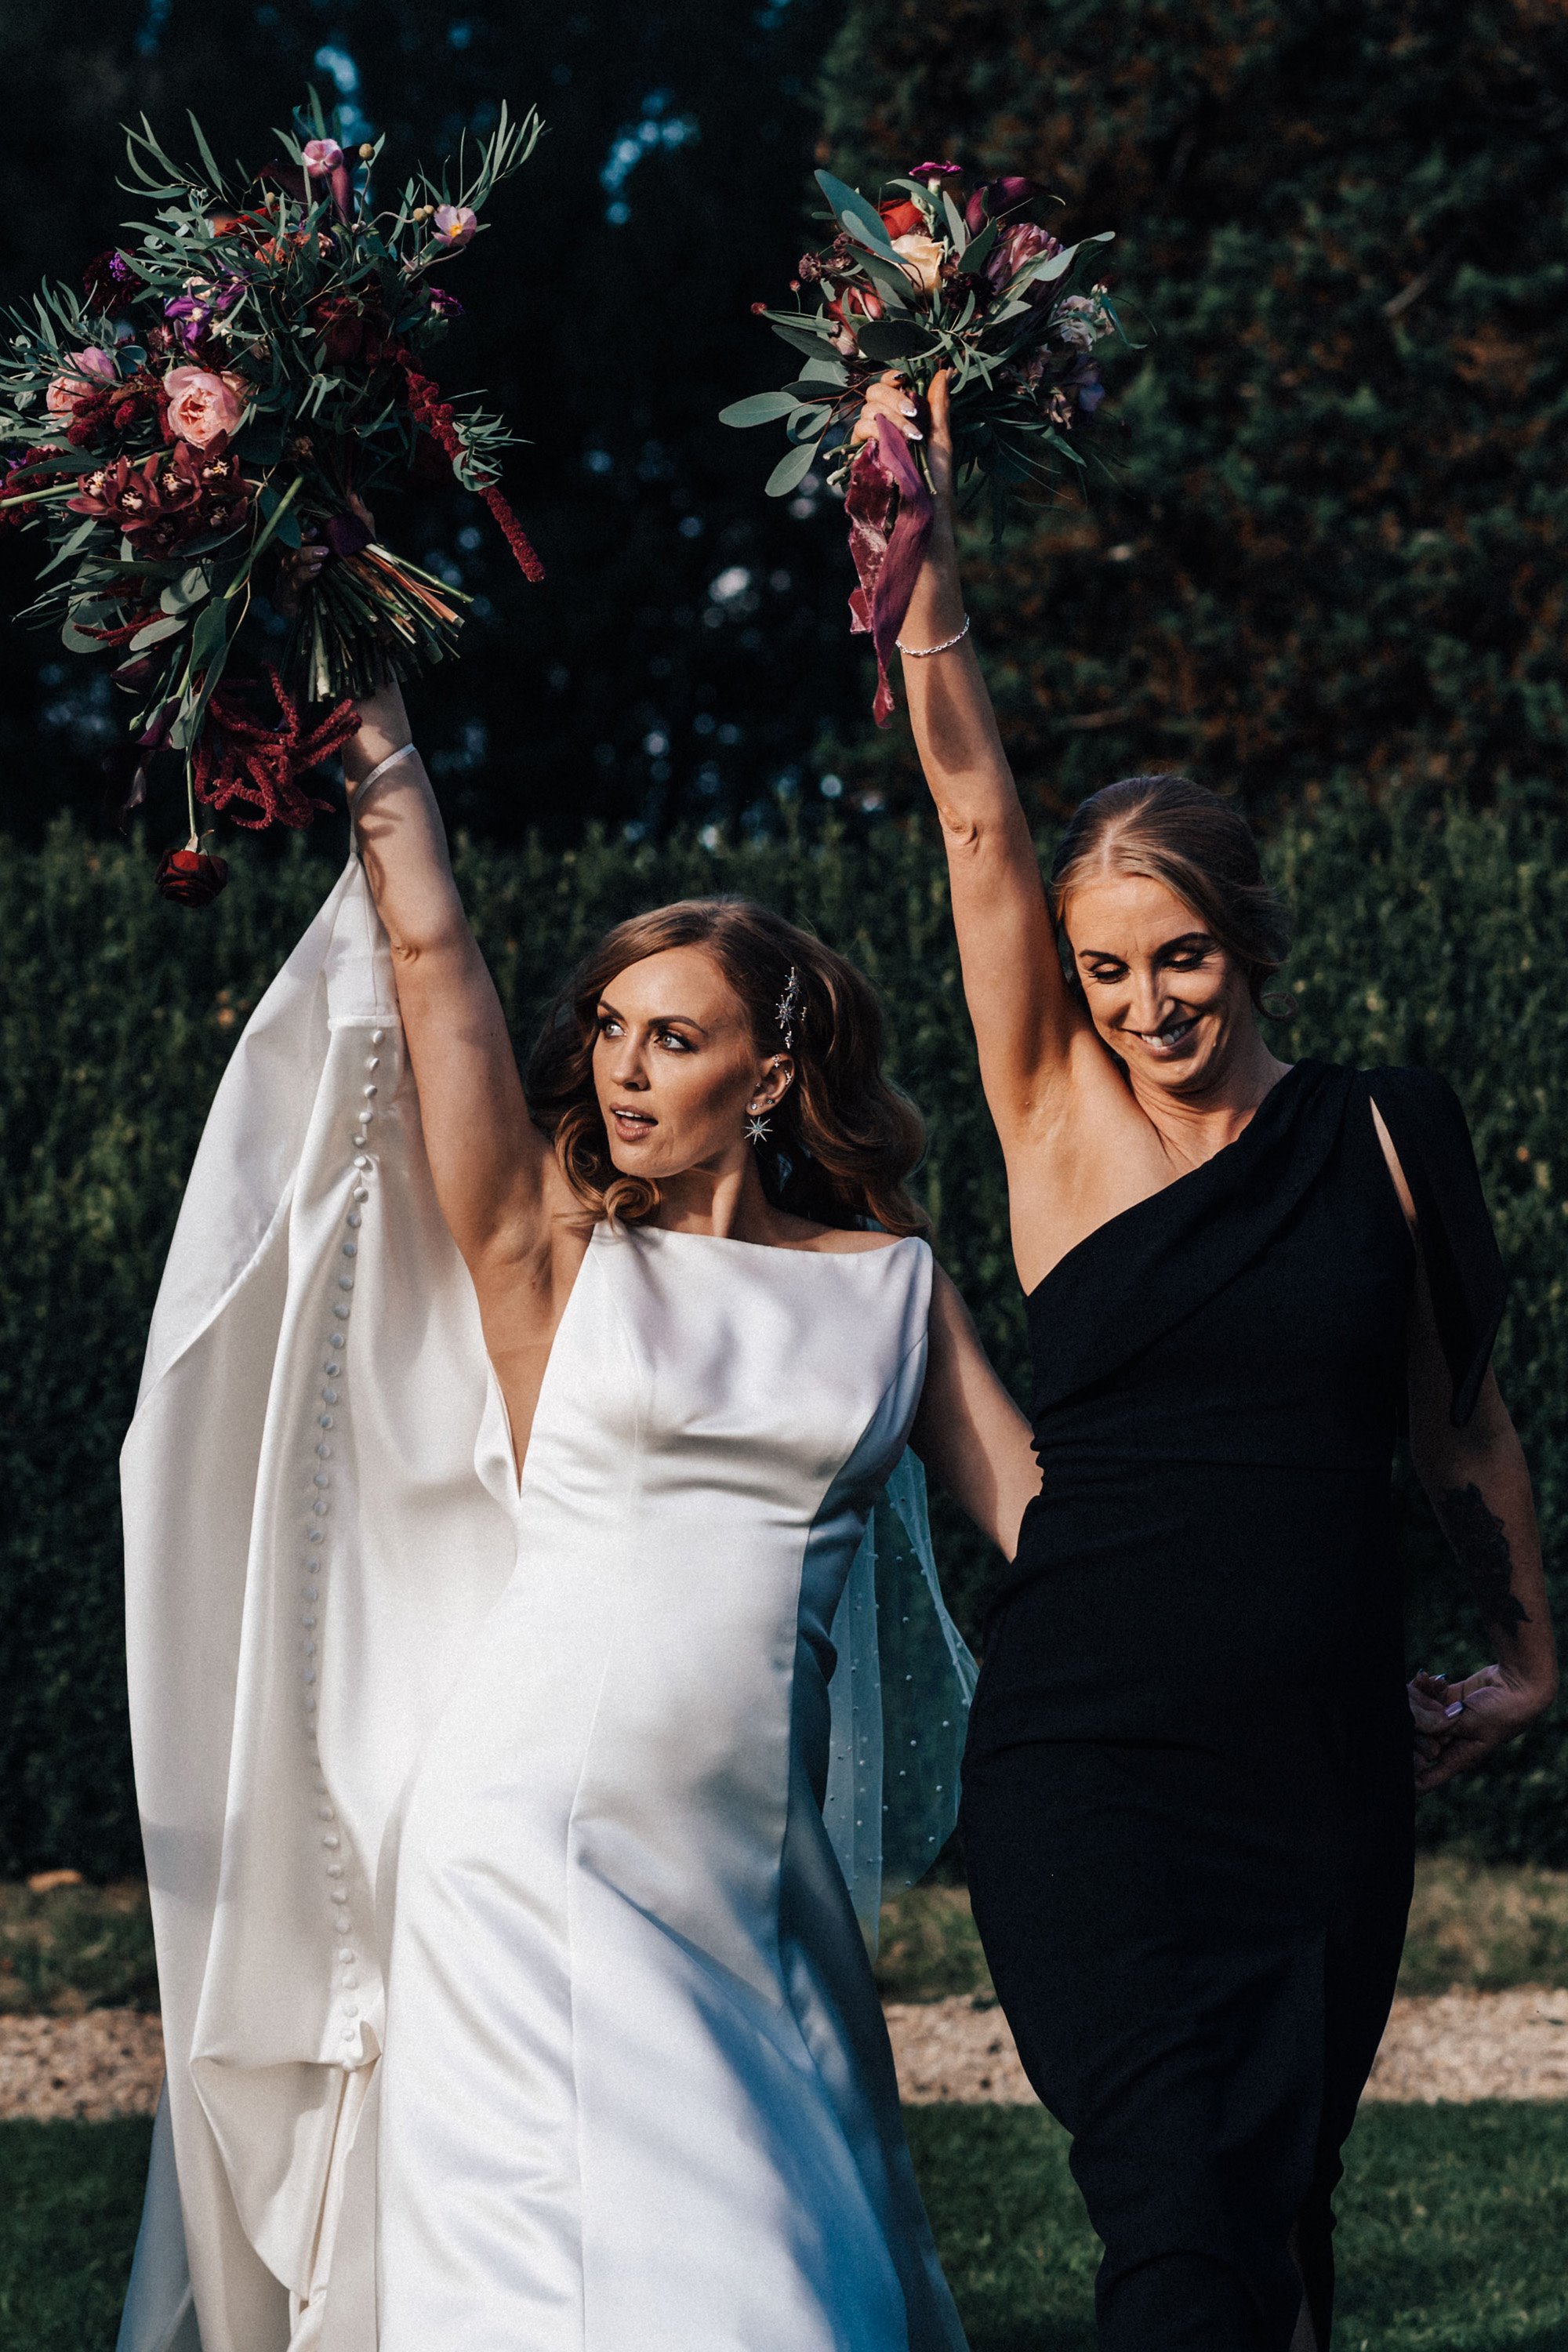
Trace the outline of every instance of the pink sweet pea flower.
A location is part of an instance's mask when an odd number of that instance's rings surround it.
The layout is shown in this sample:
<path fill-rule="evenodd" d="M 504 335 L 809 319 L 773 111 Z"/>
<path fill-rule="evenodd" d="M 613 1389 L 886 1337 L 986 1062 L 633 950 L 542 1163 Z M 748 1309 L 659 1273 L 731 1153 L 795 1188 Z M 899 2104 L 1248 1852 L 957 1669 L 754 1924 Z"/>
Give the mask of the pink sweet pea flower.
<path fill-rule="evenodd" d="M 222 436 L 229 436 L 237 429 L 245 404 L 231 383 L 217 374 L 195 367 L 179 367 L 170 370 L 163 379 L 169 427 L 177 437 L 202 450 Z"/>
<path fill-rule="evenodd" d="M 449 250 L 459 249 L 470 242 L 479 226 L 476 212 L 468 206 L 442 205 L 435 211 L 433 225 L 433 232 L 439 245 Z"/>
<path fill-rule="evenodd" d="M 75 373 L 61 373 L 50 381 L 46 396 L 46 405 L 49 414 L 69 415 L 89 388 L 80 379 L 87 378 L 96 383 L 111 383 L 117 380 L 117 368 L 112 355 L 101 347 L 92 346 L 68 354 Z"/>
<path fill-rule="evenodd" d="M 305 168 L 310 178 L 324 179 L 343 164 L 344 157 L 342 149 L 334 140 L 318 139 L 307 142 L 302 151 Z"/>

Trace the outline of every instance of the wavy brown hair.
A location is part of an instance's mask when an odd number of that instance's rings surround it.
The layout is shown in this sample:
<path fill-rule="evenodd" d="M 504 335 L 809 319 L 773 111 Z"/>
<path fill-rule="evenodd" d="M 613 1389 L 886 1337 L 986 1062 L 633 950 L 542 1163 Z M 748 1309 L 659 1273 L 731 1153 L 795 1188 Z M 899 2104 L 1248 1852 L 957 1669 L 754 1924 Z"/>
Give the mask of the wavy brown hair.
<path fill-rule="evenodd" d="M 614 1164 L 593 1078 L 598 1005 L 608 984 L 630 965 L 670 949 L 698 947 L 718 966 L 746 1011 L 760 1052 L 784 1047 L 776 1010 L 795 968 L 802 1004 L 794 1024 L 795 1082 L 769 1116 L 773 1134 L 758 1150 L 759 1171 L 770 1200 L 793 1213 L 832 1226 L 851 1229 L 869 1220 L 897 1236 L 926 1232 L 930 1222 L 905 1187 L 924 1150 L 921 1115 L 882 1074 L 884 1023 L 877 993 L 851 964 L 810 934 L 756 901 L 727 897 L 679 901 L 632 918 L 611 929 L 585 958 L 551 1007 L 531 1054 L 525 1081 L 531 1116 L 552 1142 L 568 1184 L 593 1215 L 627 1223 L 647 1217 L 659 1202 L 657 1182 L 621 1172 Z"/>
<path fill-rule="evenodd" d="M 1210 787 L 1184 777 L 1162 773 L 1121 779 L 1097 791 L 1078 807 L 1060 839 L 1050 873 L 1050 904 L 1058 925 L 1070 892 L 1095 873 L 1125 872 L 1160 880 L 1197 914 L 1211 937 L 1241 966 L 1256 1011 L 1284 1018 L 1295 1010 L 1289 997 L 1267 995 L 1268 984 L 1284 961 L 1290 944 L 1290 922 L 1280 899 L 1264 877 L 1256 840 L 1244 819 Z"/>

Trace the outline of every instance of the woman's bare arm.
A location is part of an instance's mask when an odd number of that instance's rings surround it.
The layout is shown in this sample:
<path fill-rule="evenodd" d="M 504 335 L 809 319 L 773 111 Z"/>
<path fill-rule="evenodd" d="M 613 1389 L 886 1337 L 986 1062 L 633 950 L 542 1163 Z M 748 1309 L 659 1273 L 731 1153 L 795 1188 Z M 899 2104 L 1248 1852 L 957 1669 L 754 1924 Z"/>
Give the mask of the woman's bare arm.
<path fill-rule="evenodd" d="M 935 1270 L 930 1314 L 928 1367 L 911 1443 L 937 1481 L 1010 1561 L 1016 1554 L 1023 1513 L 1041 1481 L 1028 1423 L 991 1367 L 961 1296 L 941 1267 Z"/>
<path fill-rule="evenodd" d="M 1418 1276 L 1409 1349 L 1410 1437 L 1413 1459 L 1440 1523 L 1471 1585 L 1498 1662 L 1458 1681 L 1423 1675 L 1411 1690 L 1417 1725 L 1417 1789 L 1435 1790 L 1515 1735 L 1551 1704 L 1557 1688 L 1556 1655 L 1531 1482 L 1521 1447 L 1494 1378 L 1489 1371 L 1469 1423 L 1457 1429 L 1451 1420 L 1452 1384 L 1441 1349 L 1425 1275 Z"/>
<path fill-rule="evenodd" d="M 1114 1074 L 1080 1003 L 1064 979 L 1037 854 L 970 635 L 949 650 L 902 663 L 903 684 L 916 743 L 942 829 L 966 998 L 974 1029 L 986 1098 L 1005 1149 L 1033 1135 L 1055 1113 L 1061 1077 L 1079 1064 L 1091 1084 L 1114 1089 Z M 936 509 L 928 551 L 900 635 L 914 647 L 943 645 L 963 627 L 964 614 L 954 525 L 947 377 L 942 373 L 931 386 L 927 447 Z M 911 436 L 920 433 L 914 403 L 898 378 L 890 375 L 873 388 L 857 434 L 868 433 L 879 415 Z"/>
<path fill-rule="evenodd" d="M 553 1154 L 531 1120 L 499 998 L 465 916 L 451 871 L 444 827 L 422 761 L 411 748 L 362 793 L 363 778 L 412 740 L 401 692 L 394 684 L 361 704 L 361 730 L 345 749 L 345 775 L 356 837 L 372 893 L 391 944 L 405 1037 L 419 1096 L 426 1145 L 443 1215 L 477 1282 L 487 1265 L 547 1253 L 551 1242 L 546 1194 L 556 1173 Z"/>

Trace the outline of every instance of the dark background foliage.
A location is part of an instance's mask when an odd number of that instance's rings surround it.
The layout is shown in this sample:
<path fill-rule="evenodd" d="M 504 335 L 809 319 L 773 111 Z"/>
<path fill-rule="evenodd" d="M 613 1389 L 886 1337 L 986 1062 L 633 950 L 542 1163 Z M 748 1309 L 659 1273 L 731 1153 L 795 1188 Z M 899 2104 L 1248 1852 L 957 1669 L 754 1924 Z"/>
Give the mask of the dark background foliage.
<path fill-rule="evenodd" d="M 124 1721 L 116 1454 L 132 1405 L 147 1317 L 185 1174 L 216 1081 L 244 1019 L 323 892 L 332 868 L 308 849 L 271 861 L 250 857 L 211 913 L 196 918 L 153 898 L 137 854 L 60 830 L 42 850 L 0 855 L 0 934 L 6 941 L 6 990 L 0 1006 L 0 1259 L 7 1276 L 0 1305 L 0 1872 L 64 1864 L 103 1874 L 135 1868 L 139 1855 Z M 1568 1304 L 1563 1279 L 1568 1168 L 1559 1106 L 1568 1096 L 1568 832 L 1552 817 L 1425 811 L 1409 795 L 1386 815 L 1356 795 L 1332 794 L 1310 820 L 1282 827 L 1272 857 L 1303 919 L 1289 971 L 1301 1011 L 1281 1050 L 1361 1063 L 1426 1062 L 1450 1076 L 1467 1103 L 1514 1292 L 1499 1361 L 1536 1474 L 1549 1558 L 1568 1532 Z M 869 973 L 893 1013 L 896 1075 L 926 1109 L 931 1145 L 922 1182 L 944 1259 L 974 1306 L 997 1362 L 1022 1394 L 1026 1374 L 999 1153 L 982 1118 L 938 850 L 924 835 L 884 822 L 865 838 L 835 830 L 710 851 L 681 839 L 658 847 L 595 837 L 568 851 L 467 849 L 458 876 L 520 1042 L 525 1043 L 565 963 L 626 912 L 689 893 L 739 888 L 812 924 Z M 1428 1836 L 1464 1834 L 1495 1855 L 1568 1864 L 1568 1710 L 1424 1813 Z M 1479 1659 L 1484 1635 L 1418 1494 L 1401 1490 L 1412 1608 L 1412 1657 L 1459 1673 Z M 961 1622 L 976 1634 L 993 1565 L 952 1513 L 937 1513 L 944 1580 Z"/>
<path fill-rule="evenodd" d="M 196 112 L 220 161 L 266 162 L 308 82 L 342 108 L 344 136 L 385 131 L 384 194 L 416 156 L 436 163 L 467 127 L 487 128 L 497 99 L 540 105 L 550 128 L 531 163 L 492 202 L 493 226 L 445 276 L 468 312 L 442 351 L 439 373 L 449 390 L 483 386 L 532 445 L 512 454 L 506 483 L 549 570 L 542 588 L 526 587 L 479 501 L 453 487 L 392 501 L 377 520 L 407 551 L 480 596 L 460 663 L 418 690 L 416 718 L 450 816 L 495 838 L 574 837 L 588 816 L 658 830 L 677 813 L 752 828 L 773 822 L 780 795 L 817 789 L 816 740 L 869 696 L 846 631 L 847 565 L 837 509 L 809 490 L 784 507 L 760 496 L 770 458 L 759 441 L 713 422 L 771 340 L 747 305 L 777 293 L 798 255 L 815 123 L 815 74 L 839 8 L 830 0 L 714 7 L 700 0 L 567 0 L 508 6 L 389 0 L 79 0 L 67 19 L 44 7 L 0 11 L 0 62 L 10 125 L 0 158 L 0 298 L 16 303 L 44 276 L 71 278 L 145 205 L 121 189 L 123 124 L 145 110 L 171 153 L 192 152 L 185 109 Z M 104 668 L 16 627 L 0 627 L 0 822 L 33 834 L 62 800 L 98 815 L 102 750 L 121 716 Z M 22 605 L 41 542 L 0 535 L 0 613 Z M 154 814 L 161 839 L 174 837 L 184 799 L 171 773 Z"/>
<path fill-rule="evenodd" d="M 847 177 L 900 170 L 915 151 L 1030 172 L 1067 198 L 1067 234 L 1115 227 L 1110 278 L 1150 338 L 1100 415 L 1129 428 L 1097 437 L 1120 482 L 1097 486 L 1089 515 L 1058 510 L 1016 534 L 974 593 L 978 631 L 1026 797 L 1058 811 L 1112 774 L 1184 765 L 1269 816 L 1345 773 L 1373 793 L 1435 780 L 1482 798 L 1500 791 L 1556 796 L 1568 778 L 1561 546 L 1567 503 L 1568 349 L 1560 326 L 1567 276 L 1568 14 L 1543 0 L 854 0 L 827 61 L 825 133 Z M 860 740 L 854 772 L 881 776 L 900 752 Z"/>

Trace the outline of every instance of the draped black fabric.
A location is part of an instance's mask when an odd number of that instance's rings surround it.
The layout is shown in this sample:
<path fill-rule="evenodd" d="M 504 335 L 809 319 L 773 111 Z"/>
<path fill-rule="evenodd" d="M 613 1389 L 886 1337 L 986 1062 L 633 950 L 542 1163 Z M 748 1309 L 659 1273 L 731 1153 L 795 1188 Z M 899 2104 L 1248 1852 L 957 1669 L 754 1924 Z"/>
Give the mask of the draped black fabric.
<path fill-rule="evenodd" d="M 1028 1299 L 1042 1491 L 1026 1513 L 1014 1577 L 994 1614 L 971 1725 L 963 1815 L 972 1895 L 998 1990 L 1037 2091 L 1074 2134 L 1073 2167 L 1106 2248 L 1098 2301 L 1106 2352 L 1286 2352 L 1305 2282 L 1324 2345 L 1331 2300 L 1330 2194 L 1394 1990 L 1409 1899 L 1413 1842 L 1411 1733 L 1389 1475 L 1401 1418 L 1415 1249 L 1374 1129 L 1373 1096 L 1406 1171 L 1459 1420 L 1472 1410 L 1502 1305 L 1502 1274 L 1458 1106 L 1440 1081 L 1415 1070 L 1362 1074 L 1309 1061 L 1280 1079 L 1234 1145 L 1087 1237 Z"/>

